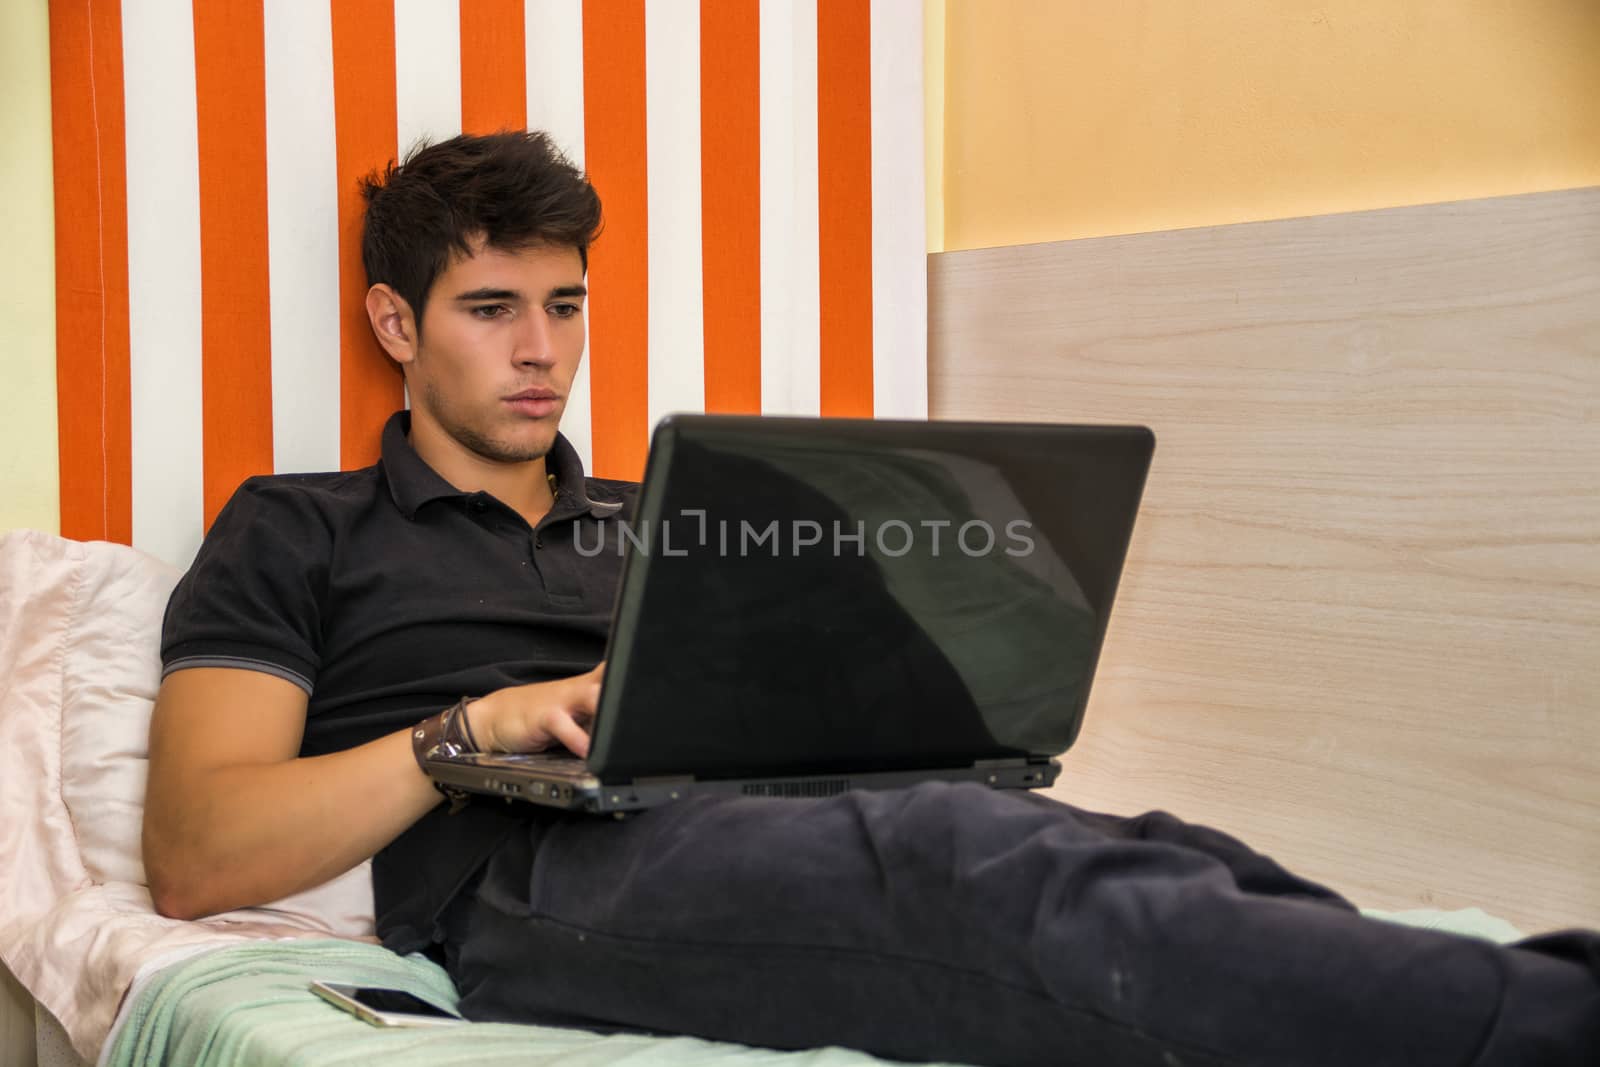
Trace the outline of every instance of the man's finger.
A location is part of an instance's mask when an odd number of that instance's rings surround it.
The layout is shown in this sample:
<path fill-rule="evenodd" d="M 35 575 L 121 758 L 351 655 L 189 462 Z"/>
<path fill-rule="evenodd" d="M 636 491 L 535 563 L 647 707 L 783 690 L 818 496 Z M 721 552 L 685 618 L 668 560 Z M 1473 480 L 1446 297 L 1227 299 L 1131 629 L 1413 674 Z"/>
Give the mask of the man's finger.
<path fill-rule="evenodd" d="M 589 736 L 583 728 L 570 714 L 563 710 L 555 710 L 549 716 L 546 723 L 546 730 L 553 738 L 579 757 L 586 757 L 589 749 Z"/>
<path fill-rule="evenodd" d="M 597 709 L 602 681 L 603 664 L 603 663 L 584 678 L 593 679 L 579 688 L 576 709 L 591 717 Z"/>

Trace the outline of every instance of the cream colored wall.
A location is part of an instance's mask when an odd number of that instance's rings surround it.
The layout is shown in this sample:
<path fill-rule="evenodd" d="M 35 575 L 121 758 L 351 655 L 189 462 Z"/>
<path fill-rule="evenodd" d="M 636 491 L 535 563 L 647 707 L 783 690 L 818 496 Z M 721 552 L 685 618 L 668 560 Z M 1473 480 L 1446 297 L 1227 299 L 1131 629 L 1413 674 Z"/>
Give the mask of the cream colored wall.
<path fill-rule="evenodd" d="M 48 18 L 47 0 L 10 0 L 0 6 L 0 120 L 0 233 L 5 235 L 5 255 L 0 257 L 0 484 L 0 530 L 26 526 L 55 532 L 59 526 L 56 417 L 53 214 Z"/>
<path fill-rule="evenodd" d="M 929 18 L 944 42 L 943 72 L 928 87 L 944 99 L 942 236 L 930 225 L 930 249 L 963 249 L 1340 212 L 1600 184 L 1600 4 L 1593 0 L 1457 0 L 1423 3 L 1388 0 L 1125 0 L 1111 4 L 1036 0 L 945 0 L 943 19 Z"/>

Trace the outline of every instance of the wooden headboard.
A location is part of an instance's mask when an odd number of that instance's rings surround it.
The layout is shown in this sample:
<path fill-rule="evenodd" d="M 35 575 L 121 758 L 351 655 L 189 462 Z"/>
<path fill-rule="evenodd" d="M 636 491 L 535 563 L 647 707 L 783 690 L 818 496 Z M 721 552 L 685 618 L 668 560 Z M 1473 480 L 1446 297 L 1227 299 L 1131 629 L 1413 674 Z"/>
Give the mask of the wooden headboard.
<path fill-rule="evenodd" d="M 1530 932 L 1570 925 L 1600 926 L 1600 187 L 1476 201 L 930 256 L 930 408 L 936 418 L 1147 423 L 1158 435 L 1156 458 L 1082 737 L 1055 792 L 1073 803 L 1122 813 L 1156 807 L 1226 830 L 1369 907 L 1483 907 Z"/>

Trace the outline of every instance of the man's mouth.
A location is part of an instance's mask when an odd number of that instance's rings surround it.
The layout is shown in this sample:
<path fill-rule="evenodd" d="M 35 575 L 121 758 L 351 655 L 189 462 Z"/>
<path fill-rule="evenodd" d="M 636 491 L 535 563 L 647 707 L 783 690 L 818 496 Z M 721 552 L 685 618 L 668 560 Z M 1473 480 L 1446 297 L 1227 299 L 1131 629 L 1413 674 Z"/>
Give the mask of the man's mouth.
<path fill-rule="evenodd" d="M 553 390 L 546 388 L 530 388 L 503 398 L 503 401 L 518 413 L 531 418 L 542 418 L 554 413 L 559 408 L 560 396 Z"/>

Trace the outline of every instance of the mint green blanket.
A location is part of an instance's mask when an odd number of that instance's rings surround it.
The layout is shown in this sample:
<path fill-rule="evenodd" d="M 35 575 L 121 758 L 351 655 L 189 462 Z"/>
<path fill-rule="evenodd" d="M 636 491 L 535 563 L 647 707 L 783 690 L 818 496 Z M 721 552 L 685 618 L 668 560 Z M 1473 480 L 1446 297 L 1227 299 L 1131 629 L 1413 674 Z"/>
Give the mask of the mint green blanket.
<path fill-rule="evenodd" d="M 337 1065 L 477 1065 L 516 1064 L 520 1067 L 598 1067 L 615 1064 L 643 1067 L 869 1067 L 887 1062 L 861 1053 L 835 1048 L 786 1053 L 690 1038 L 595 1034 L 584 1031 L 525 1025 L 476 1023 L 440 1028 L 394 1029 L 371 1026 L 317 998 L 307 987 L 313 979 L 401 988 L 451 1008 L 459 999 L 448 977 L 436 964 L 418 957 L 403 958 L 371 944 L 332 940 L 258 943 L 222 949 L 167 967 L 131 1003 L 103 1062 L 109 1067 L 140 1067 L 163 1064 L 190 1067 L 333 1067 Z"/>
<path fill-rule="evenodd" d="M 456 1006 L 457 994 L 443 969 L 418 957 L 402 958 L 373 945 L 332 940 L 260 943 L 222 949 L 167 967 L 132 1002 L 103 1061 L 109 1067 L 167 1064 L 188 1067 L 310 1067 L 378 1063 L 386 1065 L 517 1064 L 523 1067 L 599 1067 L 619 1063 L 634 1067 L 780 1067 L 868 1067 L 888 1062 L 839 1048 L 786 1053 L 682 1037 L 594 1034 L 584 1031 L 524 1025 L 478 1023 L 431 1029 L 389 1029 L 371 1026 L 315 997 L 307 988 L 312 979 L 401 988 L 445 1006 Z M 1366 912 L 1371 917 L 1502 941 L 1520 936 L 1513 927 L 1475 908 L 1461 911 Z"/>

